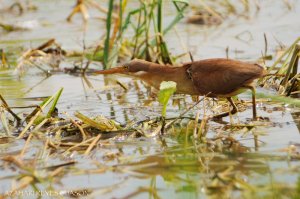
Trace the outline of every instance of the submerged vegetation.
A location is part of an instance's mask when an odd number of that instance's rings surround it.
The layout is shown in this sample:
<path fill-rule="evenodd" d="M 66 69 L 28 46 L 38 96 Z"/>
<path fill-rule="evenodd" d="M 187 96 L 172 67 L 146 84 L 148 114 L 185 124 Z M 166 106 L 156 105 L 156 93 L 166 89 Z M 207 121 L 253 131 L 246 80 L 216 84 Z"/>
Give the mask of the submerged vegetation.
<path fill-rule="evenodd" d="M 137 81 L 129 82 L 123 79 L 103 78 L 105 86 L 99 89 L 93 82 L 99 83 L 100 76 L 96 81 L 91 75 L 102 63 L 103 68 L 109 68 L 117 63 L 139 58 L 154 62 L 176 65 L 184 55 L 193 61 L 193 56 L 189 49 L 184 49 L 184 54 L 175 55 L 168 42 L 173 30 L 181 41 L 176 26 L 194 23 L 205 26 L 225 24 L 228 15 L 248 19 L 254 11 L 258 13 L 262 9 L 259 1 L 238 0 L 234 1 L 211 1 L 201 0 L 197 3 L 185 0 L 141 0 L 134 2 L 123 0 L 109 0 L 105 3 L 94 0 L 76 0 L 75 5 L 65 17 L 69 23 L 77 23 L 78 13 L 82 15 L 83 24 L 91 23 L 94 13 L 101 14 L 101 21 L 94 22 L 99 26 L 104 19 L 101 29 L 103 36 L 90 46 L 83 38 L 82 51 L 70 49 L 60 44 L 61 38 L 38 39 L 45 35 L 33 39 L 34 45 L 19 47 L 25 42 L 21 40 L 0 40 L 0 163 L 2 171 L 0 178 L 1 189 L 0 198 L 19 197 L 28 197 L 41 198 L 45 197 L 136 198 L 142 197 L 157 198 L 173 197 L 184 198 L 188 195 L 193 198 L 300 198 L 299 156 L 300 146 L 298 141 L 299 109 L 300 78 L 299 73 L 299 37 L 288 48 L 282 47 L 280 53 L 271 56 L 267 52 L 267 41 L 265 36 L 265 52 L 259 61 L 267 68 L 267 74 L 257 82 L 264 90 L 257 93 L 260 118 L 256 122 L 248 118 L 248 113 L 251 103 L 247 100 L 235 99 L 240 112 L 236 115 L 222 121 L 210 121 L 208 115 L 226 111 L 231 107 L 223 101 L 204 97 L 191 97 L 179 95 L 173 95 L 176 89 L 174 82 L 163 82 L 158 95 L 152 93 L 150 88 Z M 7 7 L 0 7 L 2 16 L 18 14 L 20 18 L 28 12 L 37 12 L 40 8 L 34 5 L 36 1 L 16 1 Z M 24 31 L 31 32 L 29 28 L 19 29 L 17 24 L 11 24 L 0 17 L 0 34 L 10 34 Z M 14 83 L 20 86 L 23 78 L 28 83 L 25 90 L 17 86 L 17 100 L 7 95 L 4 91 L 13 88 Z M 45 81 L 47 85 L 39 92 L 32 92 Z M 288 9 L 293 9 L 293 4 L 288 1 L 282 1 Z M 82 81 L 82 94 L 78 85 L 74 83 L 73 79 Z M 191 18 L 187 11 L 196 10 L 196 14 Z M 46 81 L 54 77 L 56 86 Z M 58 85 L 58 89 L 52 92 L 53 88 Z M 40 28 L 49 28 L 48 24 Z M 61 87 L 70 86 L 70 90 Z M 179 41 L 175 46 L 179 48 Z M 35 80 L 43 76 L 42 80 Z"/>
<path fill-rule="evenodd" d="M 18 141 L 12 135 L 18 134 L 18 138 L 26 138 L 23 148 L 16 154 L 6 154 L 1 160 L 4 165 L 8 164 L 21 172 L 7 178 L 16 179 L 16 185 L 4 193 L 3 197 L 19 196 L 30 193 L 36 196 L 48 194 L 54 194 L 58 196 L 72 196 L 72 195 L 97 197 L 98 192 L 94 188 L 72 189 L 66 191 L 50 186 L 66 174 L 75 176 L 87 173 L 95 175 L 113 171 L 125 174 L 135 173 L 136 177 L 143 178 L 152 176 L 150 187 L 140 187 L 128 195 L 139 195 L 145 193 L 158 197 L 160 194 L 156 184 L 156 176 L 160 175 L 170 184 L 176 186 L 179 193 L 190 192 L 200 197 L 201 193 L 196 194 L 199 187 L 204 188 L 206 194 L 211 196 L 225 194 L 229 197 L 233 193 L 241 193 L 244 198 L 251 198 L 255 195 L 264 198 L 272 198 L 275 190 L 280 197 L 298 197 L 299 194 L 292 191 L 298 186 L 284 185 L 272 180 L 272 185 L 263 183 L 251 184 L 244 178 L 254 175 L 272 175 L 268 163 L 273 161 L 298 160 L 299 156 L 297 146 L 285 149 L 287 155 L 258 154 L 252 151 L 251 147 L 244 146 L 231 132 L 254 135 L 253 140 L 255 147 L 259 147 L 261 141 L 258 140 L 259 130 L 259 124 L 230 124 L 218 129 L 218 134 L 210 138 L 204 135 L 207 131 L 207 126 L 201 122 L 199 129 L 202 135 L 200 139 L 196 139 L 195 128 L 198 122 L 181 119 L 173 124 L 172 128 L 167 134 L 178 141 L 179 146 L 168 145 L 164 137 L 160 137 L 161 143 L 151 143 L 158 147 L 167 148 L 156 154 L 151 155 L 146 152 L 141 152 L 142 159 L 131 160 L 136 155 L 126 152 L 116 152 L 110 151 L 115 147 L 125 149 L 132 142 L 140 137 L 151 138 L 159 134 L 161 127 L 150 121 L 145 121 L 125 126 L 121 125 L 114 121 L 101 116 L 90 118 L 78 112 L 74 114 L 79 120 L 74 119 L 66 113 L 63 119 L 54 114 L 56 104 L 62 92 L 62 88 L 54 95 L 46 99 L 30 114 L 24 118 L 20 118 L 13 113 L 2 97 L 3 109 L 1 113 L 2 124 L 7 133 L 1 139 L 2 144 L 10 145 Z M 76 167 L 81 161 L 70 159 L 61 160 L 57 163 L 47 162 L 48 158 L 56 158 L 59 153 L 67 156 L 76 153 L 84 158 L 98 156 L 91 151 L 100 147 L 105 151 L 101 161 L 108 162 L 118 160 L 118 164 L 104 164 L 95 162 L 91 159 L 88 169 Z M 18 133 L 19 129 L 12 129 L 12 124 L 4 126 L 4 124 L 11 121 L 5 111 L 17 118 L 17 126 L 21 127 L 27 121 L 22 131 Z M 113 187 L 118 185 L 96 188 L 101 192 L 110 192 Z M 205 172 L 208 176 L 202 176 L 200 182 L 197 178 L 199 172 Z M 36 147 L 42 149 L 31 158 L 31 154 Z M 50 105 L 48 112 L 44 117 L 40 115 Z M 28 187 L 32 187 L 33 192 L 24 192 Z M 37 146 L 32 145 L 36 141 L 41 143 Z M 117 140 L 126 137 L 123 143 Z M 144 150 L 142 145 L 139 150 Z M 289 189 L 293 192 L 285 192 Z"/>

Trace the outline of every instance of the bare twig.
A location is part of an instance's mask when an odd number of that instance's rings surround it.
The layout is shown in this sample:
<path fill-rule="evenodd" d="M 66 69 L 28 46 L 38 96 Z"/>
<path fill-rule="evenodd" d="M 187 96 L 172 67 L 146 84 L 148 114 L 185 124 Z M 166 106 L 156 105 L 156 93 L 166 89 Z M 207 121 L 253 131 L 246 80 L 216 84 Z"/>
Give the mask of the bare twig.
<path fill-rule="evenodd" d="M 4 108 L 17 120 L 17 126 L 19 126 L 21 121 L 21 118 L 12 111 L 5 100 L 1 94 L 0 95 L 0 99 L 2 102 Z"/>

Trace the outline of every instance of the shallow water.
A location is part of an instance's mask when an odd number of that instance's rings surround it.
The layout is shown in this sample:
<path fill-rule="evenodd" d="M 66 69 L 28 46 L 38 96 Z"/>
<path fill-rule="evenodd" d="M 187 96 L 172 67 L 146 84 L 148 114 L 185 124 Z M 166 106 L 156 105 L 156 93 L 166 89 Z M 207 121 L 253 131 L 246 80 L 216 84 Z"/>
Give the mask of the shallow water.
<path fill-rule="evenodd" d="M 57 191 L 68 191 L 82 189 L 92 189 L 91 198 L 124 198 L 128 197 L 147 198 L 156 194 L 161 198 L 212 198 L 221 196 L 225 198 L 255 197 L 279 198 L 283 195 L 289 197 L 287 190 L 292 189 L 299 183 L 299 158 L 294 160 L 288 155 L 287 148 L 295 144 L 294 154 L 299 154 L 299 130 L 290 112 L 300 112 L 295 108 L 285 105 L 273 104 L 262 101 L 258 103 L 258 115 L 270 119 L 254 124 L 258 126 L 248 131 L 244 129 L 236 130 L 224 130 L 224 125 L 209 121 L 207 138 L 212 138 L 224 134 L 233 136 L 238 142 L 233 144 L 236 150 L 231 147 L 218 148 L 217 143 L 213 148 L 186 139 L 184 134 L 186 125 L 182 125 L 181 134 L 169 132 L 162 140 L 158 137 L 146 138 L 133 138 L 123 137 L 100 144 L 89 158 L 79 153 L 52 154 L 38 165 L 43 166 L 55 165 L 61 162 L 74 160 L 77 164 L 65 168 L 65 174 L 52 181 L 43 182 L 38 185 L 39 190 L 44 190 L 50 185 Z M 31 69 L 20 79 L 14 69 L 9 70 L 0 70 L 0 92 L 11 106 L 24 106 L 41 103 L 34 97 L 43 97 L 52 95 L 63 86 L 64 90 L 57 106 L 59 113 L 68 112 L 71 116 L 77 110 L 89 116 L 102 115 L 124 124 L 130 120 L 139 121 L 160 116 L 161 107 L 152 97 L 147 86 L 138 81 L 118 76 L 107 77 L 99 76 L 88 76 L 94 88 L 89 89 L 81 77 L 64 74 L 57 74 L 47 77 L 37 69 Z M 269 55 L 274 53 L 279 41 L 289 46 L 299 35 L 300 29 L 298 21 L 300 14 L 300 1 L 292 1 L 293 9 L 289 10 L 282 1 L 260 1 L 261 9 L 257 14 L 251 13 L 249 19 L 232 16 L 219 26 L 207 26 L 188 25 L 183 21 L 176 26 L 179 37 L 172 31 L 166 38 L 173 54 L 185 53 L 184 48 L 190 49 L 195 59 L 226 56 L 225 49 L 229 47 L 229 57 L 237 59 L 255 61 L 264 49 L 263 33 L 267 34 Z M 54 38 L 67 50 L 82 50 L 82 40 L 88 46 L 93 45 L 104 33 L 105 22 L 92 18 L 101 15 L 94 10 L 90 13 L 92 17 L 84 28 L 80 16 L 76 16 L 71 24 L 65 21 L 75 1 L 67 1 L 31 1 L 38 7 L 37 11 L 25 12 L 23 16 L 1 13 L 0 19 L 10 23 L 31 24 L 33 28 L 27 31 L 6 33 L 0 32 L 0 48 L 12 52 L 38 45 L 50 38 Z M 0 190 L 2 194 L 11 189 L 13 180 L 12 176 L 24 171 L 11 169 L 1 160 L 0 183 Z M 177 95 L 172 99 L 178 99 L 181 105 L 168 105 L 167 117 L 175 117 L 189 105 L 194 104 L 190 96 Z M 24 140 L 17 140 L 10 144 L 0 144 L 0 157 L 21 152 L 24 145 Z M 246 110 L 234 116 L 232 124 L 248 124 L 251 117 L 250 105 Z M 33 142 L 24 159 L 30 160 L 42 156 L 39 152 L 43 144 Z M 72 68 L 74 61 L 67 59 L 62 62 L 61 68 Z M 202 103 L 188 114 L 193 116 L 199 109 L 203 117 Z M 128 92 L 116 84 L 116 79 L 129 87 Z M 246 93 L 239 96 L 245 100 L 250 100 L 250 95 Z M 97 63 L 92 63 L 93 68 L 102 67 Z M 23 196 L 31 198 L 30 194 L 23 192 Z M 187 56 L 180 61 L 189 61 Z M 260 88 L 257 92 L 267 92 Z M 224 120 L 230 123 L 230 117 Z M 3 1 L 6 5 L 11 1 Z M 180 39 L 183 45 L 179 44 Z"/>

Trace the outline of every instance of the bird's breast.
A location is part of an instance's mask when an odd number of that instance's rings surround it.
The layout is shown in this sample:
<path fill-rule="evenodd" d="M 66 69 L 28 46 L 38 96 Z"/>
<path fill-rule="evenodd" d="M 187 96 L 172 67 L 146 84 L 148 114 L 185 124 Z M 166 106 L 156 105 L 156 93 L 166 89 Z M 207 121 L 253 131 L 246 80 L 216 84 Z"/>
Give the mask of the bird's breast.
<path fill-rule="evenodd" d="M 185 71 L 178 71 L 174 70 L 166 74 L 159 73 L 155 73 L 149 74 L 150 73 L 145 73 L 139 76 L 139 78 L 151 86 L 159 90 L 159 89 L 161 82 L 166 81 L 171 81 L 176 82 L 177 86 L 176 87 L 176 93 L 180 94 L 197 95 L 202 95 L 197 90 L 194 85 L 193 81 L 190 79 Z"/>

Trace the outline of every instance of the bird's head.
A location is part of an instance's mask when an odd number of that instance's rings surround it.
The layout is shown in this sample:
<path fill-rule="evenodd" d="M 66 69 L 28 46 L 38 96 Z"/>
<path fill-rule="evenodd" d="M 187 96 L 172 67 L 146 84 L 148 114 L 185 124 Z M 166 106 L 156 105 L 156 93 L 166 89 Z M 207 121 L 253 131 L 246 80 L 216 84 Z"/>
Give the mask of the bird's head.
<path fill-rule="evenodd" d="M 147 73 L 150 70 L 151 66 L 156 65 L 156 64 L 146 61 L 138 59 L 135 59 L 131 61 L 120 66 L 114 67 L 110 69 L 98 71 L 95 72 L 98 74 L 123 74 L 137 77 Z"/>

